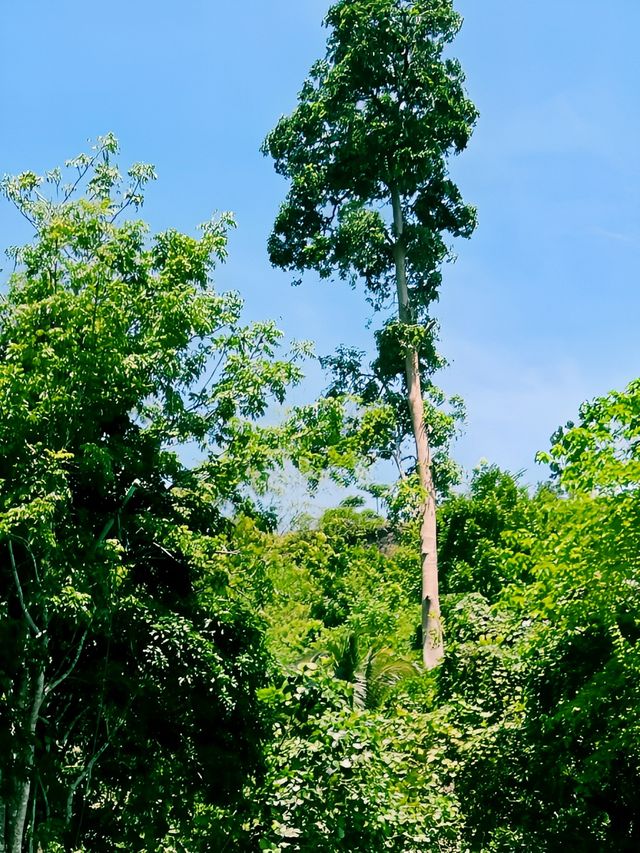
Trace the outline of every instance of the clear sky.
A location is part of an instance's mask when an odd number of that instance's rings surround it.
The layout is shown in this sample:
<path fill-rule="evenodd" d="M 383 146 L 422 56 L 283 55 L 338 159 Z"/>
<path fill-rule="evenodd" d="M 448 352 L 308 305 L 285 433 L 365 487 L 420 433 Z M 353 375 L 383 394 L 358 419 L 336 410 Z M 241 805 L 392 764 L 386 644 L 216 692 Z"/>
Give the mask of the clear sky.
<path fill-rule="evenodd" d="M 483 457 L 537 479 L 532 457 L 559 424 L 574 416 L 581 401 L 624 384 L 639 373 L 640 137 L 639 0 L 457 0 L 466 22 L 453 50 L 466 69 L 468 88 L 482 115 L 468 149 L 451 167 L 467 199 L 478 206 L 480 226 L 473 238 L 458 245 L 458 262 L 446 269 L 439 307 L 443 351 L 453 363 L 440 380 L 447 391 L 464 396 L 470 417 L 456 456 L 469 468 Z M 286 186 L 259 152 L 260 142 L 281 114 L 289 111 L 310 64 L 323 53 L 326 34 L 320 23 L 329 4 L 323 0 L 247 0 L 237 4 L 203 0 L 115 0 L 102 4 L 67 0 L 0 0 L 0 173 L 48 169 L 86 148 L 86 140 L 110 130 L 121 139 L 123 164 L 138 159 L 156 164 L 160 179 L 149 191 L 143 214 L 155 229 L 171 226 L 190 231 L 215 210 L 234 210 L 240 226 L 232 238 L 230 261 L 217 275 L 219 286 L 242 291 L 250 318 L 276 317 L 289 336 L 315 339 L 319 353 L 331 352 L 341 342 L 367 347 L 371 331 L 364 328 L 369 315 L 361 292 L 312 280 L 293 290 L 286 274 L 270 269 L 264 242 Z M 17 243 L 29 235 L 8 204 L 0 204 L 0 246 Z M 310 369 L 313 385 L 321 382 L 317 369 Z"/>

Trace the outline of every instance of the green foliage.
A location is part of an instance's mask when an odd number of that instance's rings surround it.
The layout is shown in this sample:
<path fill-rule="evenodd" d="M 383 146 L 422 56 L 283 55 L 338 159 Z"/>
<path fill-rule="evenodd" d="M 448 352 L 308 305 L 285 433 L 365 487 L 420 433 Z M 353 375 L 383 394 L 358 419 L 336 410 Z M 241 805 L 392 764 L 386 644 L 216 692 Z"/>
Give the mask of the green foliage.
<path fill-rule="evenodd" d="M 265 543 L 266 573 L 272 584 L 272 595 L 265 607 L 270 643 L 278 658 L 287 663 L 295 662 L 307 654 L 327 651 L 332 643 L 343 644 L 355 634 L 362 653 L 388 647 L 401 656 L 410 650 L 419 617 L 419 593 L 416 589 L 416 557 L 413 550 L 394 542 L 392 533 L 383 520 L 370 510 L 356 511 L 348 506 L 325 512 L 316 528 L 289 533 Z"/>
<path fill-rule="evenodd" d="M 637 731 L 640 711 L 637 655 L 640 524 L 638 491 L 631 481 L 634 425 L 637 411 L 634 382 L 625 392 L 616 392 L 581 408 L 581 425 L 556 433 L 552 455 L 561 484 L 573 492 L 572 498 L 544 489 L 531 499 L 495 470 L 481 472 L 469 498 L 457 499 L 441 511 L 448 520 L 442 529 L 450 550 L 456 587 L 462 592 L 467 578 L 484 580 L 484 591 L 447 597 L 445 604 L 450 653 L 438 673 L 438 687 L 450 723 L 466 733 L 450 755 L 457 767 L 455 786 L 467 823 L 472 850 L 634 849 L 638 846 L 638 810 L 633 794 L 640 778 Z M 495 501 L 480 488 L 487 477 L 499 486 Z M 484 518 L 482 536 L 474 524 Z"/>
<path fill-rule="evenodd" d="M 362 642 L 358 633 L 338 634 L 327 641 L 325 651 L 321 651 L 314 656 L 313 660 L 323 660 L 331 669 L 335 678 L 345 681 L 352 687 L 352 703 L 355 708 L 370 710 L 380 708 L 396 687 L 404 681 L 416 675 L 419 671 L 417 664 L 405 658 L 400 657 L 388 648 L 375 648 L 361 649 Z"/>
<path fill-rule="evenodd" d="M 420 618 L 415 549 L 398 543 L 385 521 L 369 510 L 343 506 L 325 513 L 316 526 L 279 536 L 263 534 L 260 552 L 266 555 L 266 574 L 273 584 L 264 611 L 268 621 L 267 640 L 289 672 L 281 687 L 261 694 L 273 710 L 274 737 L 267 752 L 267 771 L 259 791 L 252 793 L 258 805 L 251 832 L 264 850 L 422 850 L 426 844 L 442 850 L 459 850 L 461 819 L 455 795 L 448 785 L 450 770 L 443 748 L 436 741 L 436 728 L 418 704 L 406 698 L 405 690 L 423 679 L 411 657 L 411 645 Z"/>
<path fill-rule="evenodd" d="M 227 214 L 204 225 L 198 238 L 171 230 L 152 237 L 143 223 L 125 217 L 139 208 L 153 168 L 135 164 L 122 181 L 114 160 L 118 143 L 110 134 L 66 166 L 41 178 L 30 171 L 3 181 L 4 194 L 34 226 L 33 243 L 10 252 L 16 264 L 0 306 L 0 842 L 2 849 L 197 851 L 474 851 L 637 850 L 640 845 L 640 620 L 639 382 L 582 405 L 578 421 L 558 430 L 544 455 L 558 484 L 529 493 L 514 476 L 483 464 L 461 495 L 449 492 L 455 475 L 446 450 L 463 410 L 430 383 L 438 365 L 431 325 L 423 325 L 447 251 L 443 234 L 469 234 L 474 218 L 445 174 L 446 157 L 465 146 L 476 113 L 463 96 L 460 67 L 442 53 L 460 23 L 447 1 L 346 0 L 331 7 L 328 59 L 315 67 L 292 117 L 283 119 L 266 143 L 293 184 L 270 244 L 278 264 L 365 278 L 375 305 L 389 297 L 392 231 L 382 205 L 392 186 L 403 195 L 410 283 L 416 311 L 412 322 L 388 323 L 377 336 L 378 357 L 367 367 L 362 353 L 346 347 L 324 363 L 334 374 L 327 397 L 293 410 L 284 425 L 266 427 L 263 416 L 298 378 L 307 343 L 278 358 L 281 336 L 273 323 L 242 324 L 240 297 L 215 291 L 210 276 L 226 254 Z M 415 636 L 421 616 L 415 507 L 425 496 L 402 446 L 410 430 L 399 372 L 408 351 L 418 352 L 440 493 L 439 546 L 448 655 L 437 669 L 425 673 L 415 662 Z M 396 460 L 404 474 L 394 488 L 371 490 L 386 500 L 387 518 L 352 498 L 295 531 L 277 533 L 268 493 L 270 472 L 288 459 L 315 485 L 326 470 L 340 483 L 352 483 L 372 457 Z M 424 109 L 426 81 L 437 109 Z M 199 458 L 187 465 L 186 443 Z"/>
<path fill-rule="evenodd" d="M 450 448 L 465 419 L 464 403 L 457 395 L 449 398 L 430 380 L 430 374 L 445 363 L 435 352 L 429 329 L 389 322 L 382 332 L 376 334 L 378 357 L 367 366 L 364 352 L 350 347 L 339 347 L 335 355 L 321 358 L 320 362 L 329 372 L 331 380 L 326 392 L 327 396 L 339 400 L 350 398 L 357 402 L 356 431 L 360 440 L 359 452 L 372 459 L 392 460 L 401 481 L 391 487 L 382 484 L 366 485 L 366 489 L 385 502 L 385 506 L 393 517 L 410 517 L 416 513 L 423 498 L 418 487 L 414 492 L 406 488 L 416 471 L 415 447 L 411 447 L 412 427 L 404 383 L 404 350 L 422 340 L 426 349 L 422 363 L 425 420 L 432 456 L 433 474 L 436 488 L 440 496 L 445 496 L 460 479 L 460 470 L 450 456 Z M 410 338 L 401 345 L 397 335 L 413 332 L 417 334 L 417 342 Z"/>
<path fill-rule="evenodd" d="M 514 531 L 526 528 L 535 514 L 536 503 L 532 502 L 525 488 L 518 485 L 517 479 L 493 466 L 483 465 L 474 470 L 467 494 L 452 495 L 441 507 L 439 514 L 439 553 L 443 592 L 461 594 L 478 592 L 491 601 L 511 580 L 521 583 L 527 579 L 514 548 L 507 549 L 503 534 L 512 535 Z"/>
<path fill-rule="evenodd" d="M 640 380 L 633 380 L 624 391 L 613 391 L 608 395 L 583 404 L 580 409 L 580 419 L 577 425 L 571 422 L 556 432 L 552 438 L 553 445 L 550 452 L 538 454 L 539 461 L 550 464 L 552 471 L 569 492 L 590 492 L 615 493 L 628 488 L 637 488 L 640 478 Z"/>
<path fill-rule="evenodd" d="M 5 194 L 34 227 L 34 242 L 12 252 L 17 265 L 0 308 L 0 573 L 3 594 L 0 609 L 1 788 L 7 838 L 97 850 L 108 843 L 153 851 L 173 826 L 186 826 L 195 805 L 224 811 L 238 796 L 245 778 L 261 765 L 260 742 L 266 731 L 256 691 L 267 684 L 270 662 L 258 622 L 229 577 L 242 569 L 233 563 L 234 507 L 250 508 L 250 499 L 291 444 L 290 430 L 260 427 L 253 422 L 301 376 L 297 362 L 305 347 L 279 360 L 276 355 L 281 335 L 272 323 L 241 324 L 241 298 L 216 292 L 209 279 L 216 263 L 225 258 L 229 215 L 205 224 L 197 238 L 169 230 L 151 238 L 144 224 L 123 216 L 141 205 L 143 185 L 155 176 L 150 166 L 134 165 L 124 183 L 113 160 L 118 143 L 108 135 L 89 153 L 68 162 L 69 184 L 58 169 L 41 178 L 29 172 L 2 182 Z M 203 461 L 188 468 L 178 447 L 186 442 L 197 448 Z"/>
<path fill-rule="evenodd" d="M 325 21 L 330 30 L 326 58 L 314 65 L 299 95 L 297 108 L 290 116 L 282 118 L 264 142 L 264 151 L 274 158 L 276 170 L 291 181 L 290 191 L 280 210 L 268 246 L 273 264 L 299 272 L 313 268 L 326 278 L 336 270 L 342 278 L 362 277 L 373 305 L 382 306 L 396 290 L 391 226 L 380 211 L 380 202 L 389 203 L 392 187 L 404 198 L 407 262 L 416 323 L 435 296 L 440 282 L 439 266 L 450 254 L 441 234 L 469 235 L 475 224 L 475 211 L 463 203 L 456 187 L 446 174 L 446 157 L 465 148 L 477 113 L 463 91 L 463 74 L 458 63 L 442 54 L 459 29 L 460 19 L 447 0 L 414 0 L 411 4 L 394 0 L 340 1 L 331 6 Z"/>
<path fill-rule="evenodd" d="M 270 699 L 277 711 L 276 732 L 268 758 L 269 768 L 258 797 L 266 810 L 253 831 L 260 840 L 260 849 L 274 851 L 357 851 L 386 850 L 418 853 L 427 847 L 445 851 L 456 851 L 461 820 L 454 795 L 442 789 L 435 771 L 440 770 L 441 751 L 433 743 L 433 733 L 425 717 L 401 710 L 392 716 L 353 710 L 340 684 L 314 664 L 307 664 L 287 680 L 279 694 L 272 693 Z"/>

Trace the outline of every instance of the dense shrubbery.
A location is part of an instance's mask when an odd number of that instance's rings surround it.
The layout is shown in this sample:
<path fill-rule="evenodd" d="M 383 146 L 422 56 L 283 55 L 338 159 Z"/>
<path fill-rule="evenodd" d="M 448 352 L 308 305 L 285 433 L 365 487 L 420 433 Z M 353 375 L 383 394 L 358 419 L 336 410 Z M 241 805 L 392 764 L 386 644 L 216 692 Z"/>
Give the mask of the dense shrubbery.
<path fill-rule="evenodd" d="M 309 835 L 309 826 L 298 821 L 308 797 L 328 797 L 334 783 L 342 793 L 331 807 L 336 828 L 351 814 L 351 795 L 370 800 L 355 778 L 333 780 L 327 767 L 316 777 L 307 765 L 327 759 L 316 741 L 333 718 L 334 731 L 346 728 L 345 717 L 365 731 L 395 731 L 396 767 L 392 776 L 377 782 L 375 761 L 366 778 L 400 798 L 420 798 L 426 838 L 434 825 L 443 849 L 502 850 L 633 850 L 638 844 L 638 812 L 633 793 L 639 781 L 638 594 L 640 587 L 640 504 L 635 482 L 615 490 L 612 478 L 594 493 L 589 466 L 596 466 L 601 477 L 608 425 L 600 423 L 598 452 L 582 456 L 586 485 L 562 454 L 587 427 L 572 427 L 554 446 L 560 482 L 531 495 L 511 476 L 487 465 L 475 472 L 468 493 L 453 496 L 441 507 L 441 552 L 446 573 L 447 657 L 435 673 L 418 675 L 402 668 L 418 619 L 411 529 L 394 530 L 370 513 L 343 508 L 328 512 L 313 529 L 271 538 L 267 572 L 273 579 L 273 596 L 266 608 L 269 642 L 289 668 L 296 659 L 326 651 L 320 671 L 294 667 L 284 690 L 298 690 L 301 704 L 311 685 L 328 698 L 336 685 L 326 681 L 327 668 L 343 685 L 345 711 L 305 708 L 304 725 L 297 717 L 301 706 L 289 698 L 279 706 L 291 714 L 279 727 L 281 752 L 269 754 L 278 769 L 285 799 L 299 789 L 301 811 L 286 810 L 291 837 L 279 849 L 387 849 L 364 827 L 340 847 L 331 825 L 324 828 L 327 837 Z M 334 652 L 337 642 L 356 636 L 360 649 L 390 648 L 398 666 L 397 677 L 374 716 L 353 704 L 353 668 L 343 667 Z M 360 749 L 376 750 L 360 732 L 358 750 L 346 736 L 335 755 L 362 763 Z M 639 415 L 633 386 L 616 397 L 616 410 Z M 626 472 L 637 458 L 634 427 L 624 450 Z M 414 838 L 409 831 L 397 849 L 413 850 Z M 609 441 L 616 443 L 621 424 L 616 422 Z M 306 768 L 295 771 L 294 753 Z"/>

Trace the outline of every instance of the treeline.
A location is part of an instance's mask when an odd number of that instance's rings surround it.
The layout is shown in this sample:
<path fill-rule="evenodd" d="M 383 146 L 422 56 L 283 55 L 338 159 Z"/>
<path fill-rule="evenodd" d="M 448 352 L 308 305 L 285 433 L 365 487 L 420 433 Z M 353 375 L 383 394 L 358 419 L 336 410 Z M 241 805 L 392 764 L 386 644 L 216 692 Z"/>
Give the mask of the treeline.
<path fill-rule="evenodd" d="M 432 380 L 442 360 L 433 312 L 452 238 L 471 236 L 476 216 L 448 176 L 448 158 L 464 150 L 476 119 L 460 66 L 447 52 L 461 22 L 448 0 L 340 0 L 329 10 L 327 56 L 312 68 L 292 115 L 280 121 L 264 146 L 290 184 L 268 245 L 274 265 L 362 284 L 381 325 L 373 336 L 373 358 L 347 344 L 321 360 L 329 383 L 314 403 L 291 408 L 278 426 L 264 416 L 300 379 L 309 344 L 286 345 L 273 322 L 244 323 L 240 295 L 215 289 L 215 266 L 224 260 L 231 217 L 210 221 L 196 238 L 171 229 L 153 236 L 137 215 L 154 168 L 140 163 L 120 174 L 114 136 L 102 137 L 91 151 L 40 177 L 31 171 L 2 181 L 3 194 L 34 229 L 31 243 L 8 251 L 14 265 L 0 301 L 0 853 L 31 851 L 398 851 L 605 851 L 638 849 L 640 512 L 640 382 L 585 404 L 541 456 L 551 479 L 532 493 L 507 472 L 481 465 L 464 488 L 449 446 L 465 413 L 461 400 L 445 397 Z M 290 467 L 301 473 L 312 490 L 325 476 L 362 494 L 280 533 L 270 491 L 273 473 Z M 397 466 L 397 482 L 371 484 L 371 464 L 381 460 Z"/>
<path fill-rule="evenodd" d="M 216 292 L 209 278 L 214 264 L 224 257 L 226 221 L 207 224 L 198 240 L 171 230 L 150 239 L 143 225 L 123 216 L 125 206 L 138 206 L 151 169 L 137 165 L 123 185 L 113 162 L 116 140 L 105 136 L 93 152 L 69 164 L 85 193 L 76 199 L 57 171 L 42 179 L 29 172 L 5 182 L 4 191 L 36 228 L 35 242 L 15 252 L 17 267 L 3 300 L 0 319 L 1 542 L 0 697 L 2 703 L 0 815 L 4 851 L 28 850 L 399 850 L 633 850 L 638 845 L 638 599 L 640 587 L 640 383 L 582 406 L 577 422 L 558 432 L 547 455 L 553 480 L 532 495 L 508 473 L 481 466 L 464 493 L 445 487 L 437 518 L 447 656 L 434 670 L 421 667 L 420 511 L 412 489 L 387 492 L 388 514 L 380 516 L 353 499 L 284 535 L 276 532 L 268 501 L 269 473 L 287 462 L 315 481 L 324 474 L 353 481 L 386 421 L 381 414 L 334 394 L 292 411 L 280 426 L 264 426 L 260 416 L 301 377 L 296 352 L 278 355 L 279 334 L 272 324 L 242 325 L 240 297 Z M 179 449 L 189 441 L 200 449 L 201 462 L 187 466 Z"/>

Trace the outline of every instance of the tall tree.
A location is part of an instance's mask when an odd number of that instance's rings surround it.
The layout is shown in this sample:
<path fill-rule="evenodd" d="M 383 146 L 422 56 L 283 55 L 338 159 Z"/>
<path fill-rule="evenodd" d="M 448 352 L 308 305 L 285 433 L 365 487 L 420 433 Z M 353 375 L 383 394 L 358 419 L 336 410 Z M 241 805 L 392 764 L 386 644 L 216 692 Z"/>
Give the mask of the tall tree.
<path fill-rule="evenodd" d="M 380 310 L 397 300 L 396 320 L 386 326 L 386 336 L 402 353 L 406 396 L 416 448 L 416 468 L 422 492 L 421 522 L 423 659 L 429 668 L 444 654 L 439 605 L 436 536 L 436 501 L 428 426 L 425 422 L 422 381 L 431 330 L 430 307 L 439 293 L 442 263 L 452 256 L 445 236 L 470 236 L 475 224 L 475 210 L 463 203 L 459 190 L 448 176 L 447 159 L 466 148 L 477 114 L 463 88 L 464 76 L 459 63 L 443 53 L 462 25 L 449 0 L 340 0 L 329 9 L 325 24 L 331 29 L 325 58 L 313 66 L 291 115 L 282 118 L 264 142 L 264 150 L 274 158 L 276 170 L 290 180 L 290 190 L 277 216 L 268 245 L 271 261 L 282 268 L 301 272 L 313 268 L 325 279 L 336 273 L 341 279 L 363 280 L 371 305 Z"/>

